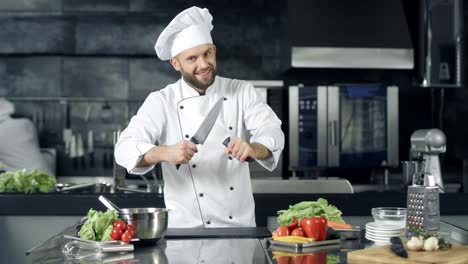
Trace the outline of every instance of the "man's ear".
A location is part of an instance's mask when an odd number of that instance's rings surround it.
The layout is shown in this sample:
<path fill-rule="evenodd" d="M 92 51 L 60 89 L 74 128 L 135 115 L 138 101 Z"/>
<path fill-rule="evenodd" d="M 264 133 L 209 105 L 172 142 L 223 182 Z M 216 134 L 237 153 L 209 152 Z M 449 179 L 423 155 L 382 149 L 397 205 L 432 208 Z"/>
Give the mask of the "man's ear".
<path fill-rule="evenodd" d="M 171 64 L 176 71 L 180 71 L 180 65 L 178 61 L 176 60 L 178 59 L 172 58 L 171 57 L 170 62 Z"/>

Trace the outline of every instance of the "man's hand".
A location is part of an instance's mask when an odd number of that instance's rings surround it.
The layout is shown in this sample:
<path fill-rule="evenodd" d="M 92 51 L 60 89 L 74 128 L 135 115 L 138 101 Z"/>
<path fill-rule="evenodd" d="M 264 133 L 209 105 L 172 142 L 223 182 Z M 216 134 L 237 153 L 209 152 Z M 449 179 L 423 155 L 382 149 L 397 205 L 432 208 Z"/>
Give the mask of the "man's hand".
<path fill-rule="evenodd" d="M 243 162 L 249 157 L 253 159 L 266 159 L 272 155 L 270 151 L 264 146 L 258 143 L 254 143 L 250 144 L 240 138 L 231 138 L 231 139 L 228 145 L 225 149 L 225 154 L 230 154 L 237 159 L 242 162 Z"/>
<path fill-rule="evenodd" d="M 196 145 L 189 141 L 183 140 L 173 145 L 167 146 L 156 146 L 149 150 L 143 157 L 137 166 L 147 166 L 155 164 L 162 162 L 168 162 L 174 164 L 184 164 L 188 163 L 196 152 L 198 152 Z"/>
<path fill-rule="evenodd" d="M 168 146 L 165 147 L 165 150 L 164 161 L 174 164 L 184 164 L 188 163 L 196 152 L 198 152 L 197 147 L 193 142 L 189 141 L 183 140 L 174 145 Z"/>

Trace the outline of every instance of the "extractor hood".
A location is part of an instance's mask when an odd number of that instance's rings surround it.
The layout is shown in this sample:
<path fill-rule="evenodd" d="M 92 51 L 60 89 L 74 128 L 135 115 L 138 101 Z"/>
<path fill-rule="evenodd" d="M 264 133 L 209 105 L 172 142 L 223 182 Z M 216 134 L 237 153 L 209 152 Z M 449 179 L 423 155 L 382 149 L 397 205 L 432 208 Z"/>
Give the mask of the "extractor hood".
<path fill-rule="evenodd" d="M 414 69 L 413 47 L 401 0 L 288 0 L 288 25 L 292 50 L 291 66 L 297 68 L 359 68 L 382 69 Z"/>

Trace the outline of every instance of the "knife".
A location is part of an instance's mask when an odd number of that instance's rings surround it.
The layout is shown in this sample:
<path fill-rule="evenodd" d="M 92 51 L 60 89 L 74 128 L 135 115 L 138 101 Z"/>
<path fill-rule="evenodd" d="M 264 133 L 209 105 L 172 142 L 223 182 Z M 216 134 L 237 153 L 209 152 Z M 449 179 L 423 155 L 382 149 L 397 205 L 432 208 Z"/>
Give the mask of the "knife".
<path fill-rule="evenodd" d="M 215 104 L 209 112 L 205 118 L 196 132 L 190 139 L 191 142 L 197 145 L 200 144 L 204 144 L 205 141 L 207 137 L 210 133 L 213 127 L 222 108 L 224 97 L 221 97 Z M 176 166 L 177 170 L 179 169 L 180 165 L 181 164 L 177 164 Z"/>
<path fill-rule="evenodd" d="M 393 253 L 402 258 L 408 258 L 408 254 L 404 247 L 402 240 L 398 237 L 392 237 L 390 238 L 391 246 L 390 244 L 390 249 Z"/>

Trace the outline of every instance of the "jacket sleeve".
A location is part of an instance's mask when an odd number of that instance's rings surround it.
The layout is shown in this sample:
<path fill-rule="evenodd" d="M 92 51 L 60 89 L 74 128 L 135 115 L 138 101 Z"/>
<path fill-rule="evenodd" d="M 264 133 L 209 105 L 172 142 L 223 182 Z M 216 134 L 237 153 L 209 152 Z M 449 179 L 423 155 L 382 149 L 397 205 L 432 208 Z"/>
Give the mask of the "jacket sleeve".
<path fill-rule="evenodd" d="M 279 159 L 284 147 L 284 135 L 281 129 L 281 122 L 272 109 L 256 93 L 251 83 L 246 83 L 242 90 L 242 98 L 244 113 L 244 121 L 246 128 L 251 133 L 250 143 L 259 143 L 263 145 L 273 153 L 272 157 L 262 160 L 257 160 L 257 162 L 270 171 L 274 170 L 278 163 Z"/>
<path fill-rule="evenodd" d="M 164 128 L 164 124 L 166 124 L 166 117 L 162 100 L 160 95 L 156 92 L 149 95 L 140 108 L 135 116 L 133 116 L 128 126 L 121 134 L 115 146 L 115 159 L 118 164 L 126 168 L 129 173 L 136 174 L 144 174 L 154 168 L 154 166 L 137 167 L 137 165 L 143 157 L 143 155 L 156 145 L 153 144 L 159 141 Z"/>

